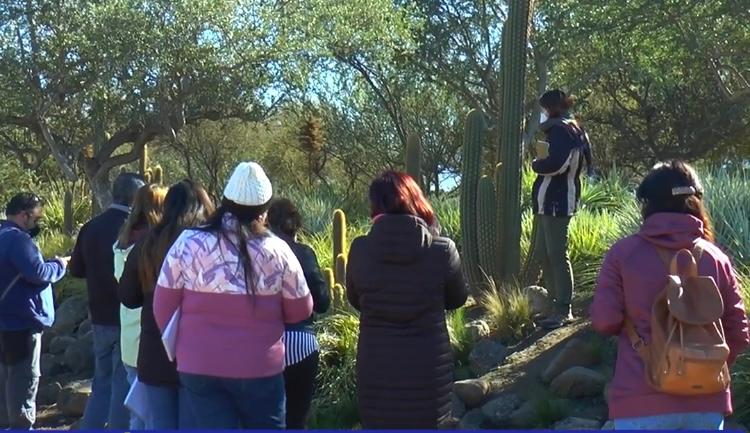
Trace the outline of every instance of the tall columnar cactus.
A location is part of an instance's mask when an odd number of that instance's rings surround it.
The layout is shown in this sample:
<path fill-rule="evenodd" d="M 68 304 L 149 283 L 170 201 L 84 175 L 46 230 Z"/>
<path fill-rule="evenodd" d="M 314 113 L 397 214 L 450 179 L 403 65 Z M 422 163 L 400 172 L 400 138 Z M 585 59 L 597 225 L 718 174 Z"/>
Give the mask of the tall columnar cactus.
<path fill-rule="evenodd" d="M 484 137 L 487 127 L 484 114 L 481 110 L 474 109 L 469 113 L 466 120 L 463 150 L 463 168 L 461 184 L 461 226 L 463 249 L 463 259 L 466 275 L 472 287 L 478 287 L 484 282 L 480 269 L 477 224 L 477 195 L 481 174 Z"/>
<path fill-rule="evenodd" d="M 422 149 L 420 135 L 412 133 L 407 137 L 406 156 L 405 158 L 406 172 L 410 175 L 421 185 L 422 183 L 421 173 L 422 155 Z"/>
<path fill-rule="evenodd" d="M 145 176 L 147 171 L 149 168 L 149 156 L 148 145 L 144 145 L 143 152 L 139 162 L 140 164 L 139 171 L 141 175 Z"/>
<path fill-rule="evenodd" d="M 323 276 L 326 283 L 326 286 L 329 292 L 330 293 L 333 289 L 335 285 L 335 278 L 333 269 L 329 268 L 325 268 L 323 271 Z"/>
<path fill-rule="evenodd" d="M 483 277 L 492 279 L 497 278 L 498 274 L 496 257 L 499 249 L 497 244 L 496 223 L 495 185 L 491 176 L 483 176 L 480 180 L 478 190 L 477 203 L 477 227 L 479 264 L 483 273 Z"/>
<path fill-rule="evenodd" d="M 339 274 L 338 263 L 338 257 L 341 256 L 346 257 L 345 247 L 347 243 L 347 226 L 345 213 L 342 210 L 338 209 L 333 212 L 333 261 L 335 265 L 335 282 L 341 284 L 345 284 L 345 275 Z"/>
<path fill-rule="evenodd" d="M 340 254 L 336 257 L 335 266 L 335 279 L 336 283 L 346 287 L 346 276 L 347 258 L 344 254 Z"/>
<path fill-rule="evenodd" d="M 162 166 L 158 165 L 154 167 L 152 175 L 152 181 L 153 183 L 161 185 L 163 182 L 163 171 Z"/>
<path fill-rule="evenodd" d="M 143 176 L 145 180 L 148 184 L 152 183 L 153 177 L 153 173 L 151 169 L 149 168 L 147 168 L 143 174 Z"/>
<path fill-rule="evenodd" d="M 509 2 L 508 18 L 503 28 L 501 77 L 502 91 L 502 110 L 500 122 L 501 135 L 498 150 L 498 158 L 503 163 L 502 180 L 496 189 L 498 210 L 498 242 L 503 248 L 503 258 L 500 273 L 502 280 L 509 281 L 518 277 L 520 271 L 521 211 L 521 196 L 522 130 L 523 126 L 525 78 L 528 36 L 534 0 L 514 0 Z"/>

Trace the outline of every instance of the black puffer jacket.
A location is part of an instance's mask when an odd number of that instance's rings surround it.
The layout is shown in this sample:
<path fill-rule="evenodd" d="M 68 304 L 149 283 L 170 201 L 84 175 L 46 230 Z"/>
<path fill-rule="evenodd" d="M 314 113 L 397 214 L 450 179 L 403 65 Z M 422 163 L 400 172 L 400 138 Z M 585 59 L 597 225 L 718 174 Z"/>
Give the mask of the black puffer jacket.
<path fill-rule="evenodd" d="M 329 295 L 326 282 L 321 273 L 316 255 L 313 249 L 306 245 L 297 242 L 289 236 L 281 234 L 277 236 L 287 242 L 296 257 L 300 263 L 309 289 L 313 299 L 313 309 L 314 313 L 321 314 L 327 311 L 330 306 L 330 295 Z M 284 329 L 288 330 L 313 332 L 313 314 L 308 319 L 294 324 L 286 324 Z"/>
<path fill-rule="evenodd" d="M 351 304 L 361 312 L 357 361 L 358 401 L 363 427 L 367 429 L 436 429 L 440 420 L 449 414 L 451 389 L 453 380 L 453 358 L 445 318 L 445 310 L 458 308 L 465 303 L 468 294 L 455 244 L 450 239 L 433 236 L 425 223 L 419 218 L 402 215 L 384 215 L 377 219 L 368 235 L 355 239 L 350 249 L 347 273 L 347 295 Z"/>

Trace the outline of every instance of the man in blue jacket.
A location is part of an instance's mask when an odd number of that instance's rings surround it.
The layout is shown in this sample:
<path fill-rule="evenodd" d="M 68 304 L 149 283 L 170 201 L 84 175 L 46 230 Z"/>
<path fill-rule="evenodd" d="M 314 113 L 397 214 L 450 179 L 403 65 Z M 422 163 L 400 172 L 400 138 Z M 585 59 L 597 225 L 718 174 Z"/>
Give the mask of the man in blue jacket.
<path fill-rule="evenodd" d="M 6 207 L 7 220 L 0 221 L 0 428 L 27 429 L 32 428 L 36 418 L 36 397 L 40 375 L 41 338 L 42 330 L 52 325 L 54 318 L 53 294 L 51 284 L 61 280 L 65 274 L 68 258 L 62 258 L 46 261 L 31 236 L 39 232 L 39 222 L 43 215 L 43 204 L 39 197 L 30 193 L 21 193 L 13 197 Z"/>

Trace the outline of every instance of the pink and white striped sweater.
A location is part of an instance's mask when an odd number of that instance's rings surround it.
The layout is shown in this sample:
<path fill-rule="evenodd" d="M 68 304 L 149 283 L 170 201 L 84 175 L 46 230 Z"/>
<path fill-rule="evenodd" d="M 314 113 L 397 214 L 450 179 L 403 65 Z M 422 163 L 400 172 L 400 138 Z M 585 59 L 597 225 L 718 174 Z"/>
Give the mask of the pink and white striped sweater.
<path fill-rule="evenodd" d="M 155 291 L 154 314 L 162 333 L 178 306 L 181 310 L 176 350 L 177 368 L 180 372 L 227 378 L 255 378 L 266 377 L 281 373 L 284 367 L 283 323 L 295 323 L 311 316 L 313 302 L 300 265 L 287 243 L 271 234 L 250 239 L 247 245 L 252 260 L 254 295 L 247 294 L 243 269 L 240 265 L 235 239 L 233 244 L 215 234 L 196 230 L 185 230 L 175 242 L 165 258 Z"/>

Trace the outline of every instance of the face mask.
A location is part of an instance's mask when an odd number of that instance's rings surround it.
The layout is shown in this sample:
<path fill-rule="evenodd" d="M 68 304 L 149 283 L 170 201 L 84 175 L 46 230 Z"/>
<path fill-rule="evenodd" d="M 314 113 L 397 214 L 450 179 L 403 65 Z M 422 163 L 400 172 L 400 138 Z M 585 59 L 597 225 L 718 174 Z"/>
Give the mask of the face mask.
<path fill-rule="evenodd" d="M 547 111 L 542 111 L 540 115 L 540 123 L 542 123 L 546 122 L 549 118 L 546 112 Z"/>
<path fill-rule="evenodd" d="M 41 233 L 42 229 L 43 228 L 39 225 L 36 225 L 36 226 L 29 230 L 28 232 L 31 238 L 35 238 L 36 237 Z"/>

